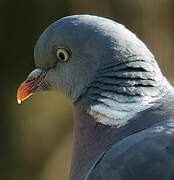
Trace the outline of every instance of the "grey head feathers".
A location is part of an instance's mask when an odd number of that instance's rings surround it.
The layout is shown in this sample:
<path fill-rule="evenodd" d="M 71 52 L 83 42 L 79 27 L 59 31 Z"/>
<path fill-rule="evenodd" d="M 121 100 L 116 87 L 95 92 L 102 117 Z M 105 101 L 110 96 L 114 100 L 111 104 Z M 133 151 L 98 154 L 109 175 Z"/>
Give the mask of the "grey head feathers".
<path fill-rule="evenodd" d="M 158 100 L 169 93 L 173 93 L 173 89 L 162 74 L 154 57 L 142 41 L 141 41 L 131 32 L 121 25 L 113 21 L 101 17 L 86 15 L 76 15 L 63 18 L 50 25 L 43 33 L 36 44 L 34 52 L 36 66 L 42 69 L 49 69 L 43 83 L 47 85 L 50 89 L 59 89 L 72 100 L 75 106 L 77 111 L 85 110 L 100 123 L 108 125 L 114 125 L 119 127 L 124 125 L 139 112 L 151 107 L 153 104 L 158 103 Z M 56 56 L 56 49 L 60 47 L 67 48 L 71 54 L 71 58 L 65 63 L 58 62 Z"/>

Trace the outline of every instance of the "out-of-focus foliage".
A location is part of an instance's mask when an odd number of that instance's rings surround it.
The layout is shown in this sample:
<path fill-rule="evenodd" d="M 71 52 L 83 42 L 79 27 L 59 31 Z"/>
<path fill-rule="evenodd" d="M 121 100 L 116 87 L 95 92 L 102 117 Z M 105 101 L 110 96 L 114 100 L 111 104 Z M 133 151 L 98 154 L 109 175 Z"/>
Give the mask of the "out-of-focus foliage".
<path fill-rule="evenodd" d="M 168 78 L 172 79 L 174 75 L 173 66 L 174 68 L 174 25 L 173 21 L 174 15 L 173 11 L 174 7 L 174 0 L 129 0 L 90 0 L 86 1 L 76 0 L 54 0 L 50 1 L 46 0 L 14 1 L 1 0 L 0 5 L 0 24 L 1 71 L 1 103 L 0 107 L 1 111 L 0 132 L 0 179 L 5 180 L 65 180 L 68 178 L 69 169 L 70 165 L 72 141 L 73 108 L 66 98 L 61 94 L 57 92 L 46 92 L 37 94 L 19 106 L 16 102 L 16 91 L 18 86 L 26 77 L 31 70 L 34 69 L 33 50 L 34 45 L 41 32 L 52 22 L 64 16 L 75 14 L 95 14 L 101 16 L 108 17 L 123 24 L 134 32 L 145 42 L 155 55 L 164 73 Z"/>

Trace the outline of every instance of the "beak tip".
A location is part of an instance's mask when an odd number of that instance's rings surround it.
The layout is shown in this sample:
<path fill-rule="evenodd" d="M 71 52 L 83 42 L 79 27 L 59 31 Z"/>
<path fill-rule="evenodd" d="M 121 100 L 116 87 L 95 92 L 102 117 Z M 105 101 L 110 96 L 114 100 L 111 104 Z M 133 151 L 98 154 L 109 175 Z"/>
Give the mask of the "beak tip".
<path fill-rule="evenodd" d="M 21 104 L 22 101 L 18 99 L 17 100 L 18 104 Z"/>
<path fill-rule="evenodd" d="M 21 104 L 21 102 L 28 98 L 28 97 L 32 95 L 32 90 L 31 92 L 29 88 L 28 90 L 28 87 L 25 83 L 24 81 L 19 87 L 17 91 L 17 103 L 20 104 Z"/>
<path fill-rule="evenodd" d="M 40 69 L 35 69 L 35 70 L 31 72 L 27 79 L 20 85 L 17 91 L 17 100 L 18 104 L 21 104 L 22 100 L 23 101 L 32 95 L 36 90 L 39 86 L 41 82 L 44 78 L 48 71 L 43 71 Z"/>

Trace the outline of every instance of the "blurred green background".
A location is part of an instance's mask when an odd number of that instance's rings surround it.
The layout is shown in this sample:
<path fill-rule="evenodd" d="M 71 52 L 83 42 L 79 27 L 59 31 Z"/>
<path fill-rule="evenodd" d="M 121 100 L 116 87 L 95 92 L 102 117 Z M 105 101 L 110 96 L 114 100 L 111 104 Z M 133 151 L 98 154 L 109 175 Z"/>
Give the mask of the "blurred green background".
<path fill-rule="evenodd" d="M 0 180 L 64 180 L 68 179 L 71 156 L 72 142 L 73 108 L 69 101 L 61 94 L 57 92 L 46 92 L 37 94 L 19 106 L 16 101 L 16 94 L 17 88 L 20 84 L 34 68 L 33 49 L 36 41 L 44 29 L 51 23 L 64 16 L 75 14 L 94 14 L 110 18 L 123 24 L 137 34 L 139 38 L 143 40 L 155 55 L 163 72 L 171 82 L 174 75 L 173 66 L 174 68 L 174 20 L 174 0 L 131 0 L 90 0 L 86 1 L 76 0 L 34 0 L 26 1 L 20 0 L 14 1 L 0 0 L 0 22 L 1 69 L 1 103 L 0 107 L 1 111 L 0 132 Z"/>

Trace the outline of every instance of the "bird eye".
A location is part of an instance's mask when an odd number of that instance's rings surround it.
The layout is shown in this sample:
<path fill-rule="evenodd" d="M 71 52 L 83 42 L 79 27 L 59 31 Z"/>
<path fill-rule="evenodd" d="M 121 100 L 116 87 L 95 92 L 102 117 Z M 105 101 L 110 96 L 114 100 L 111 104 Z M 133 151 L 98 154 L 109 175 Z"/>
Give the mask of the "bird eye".
<path fill-rule="evenodd" d="M 59 48 L 59 50 L 58 48 L 56 52 L 57 58 L 60 62 L 65 62 L 69 60 L 70 56 L 70 54 L 67 49 Z"/>

